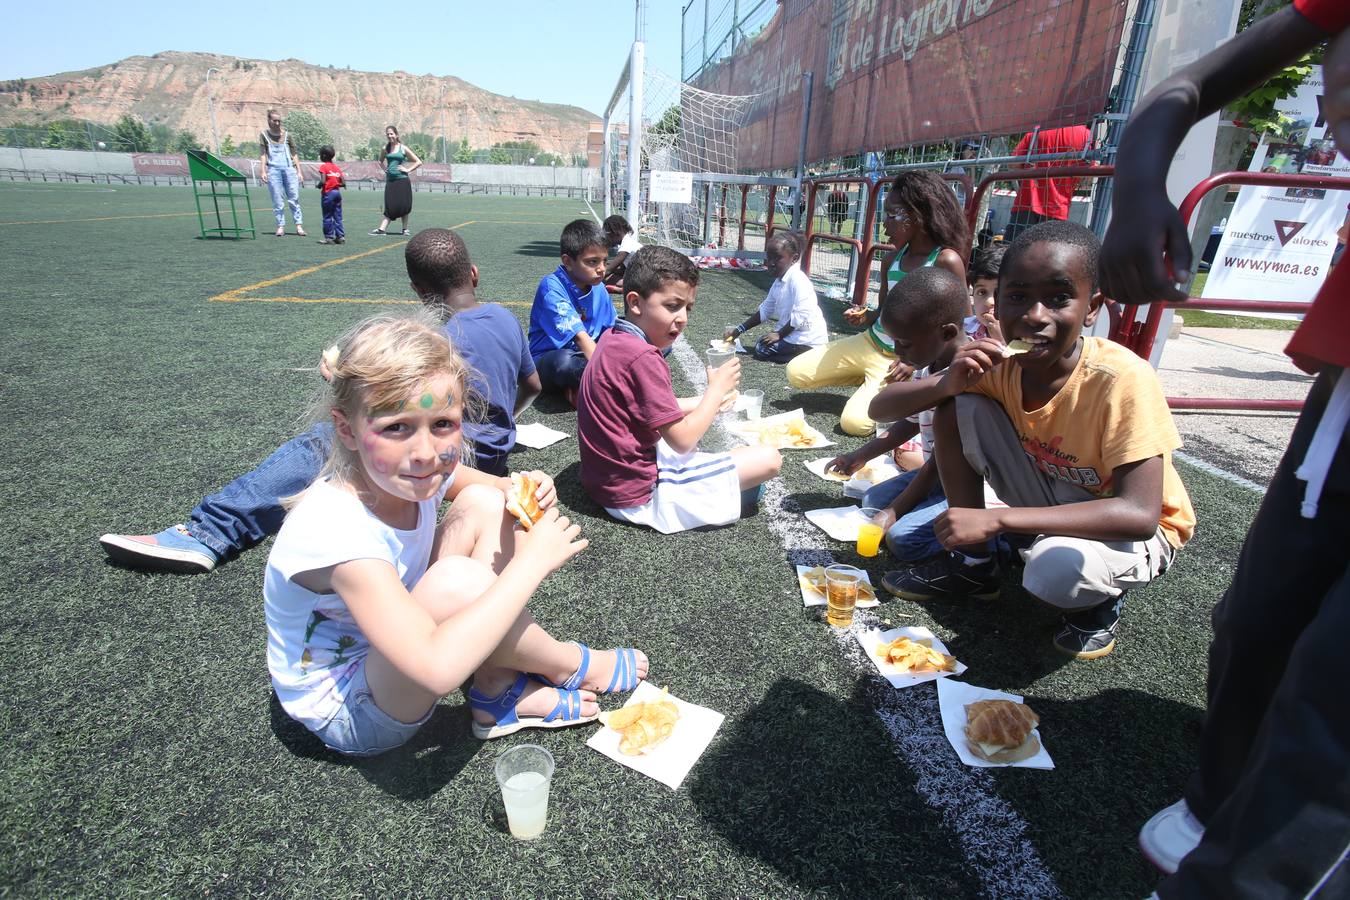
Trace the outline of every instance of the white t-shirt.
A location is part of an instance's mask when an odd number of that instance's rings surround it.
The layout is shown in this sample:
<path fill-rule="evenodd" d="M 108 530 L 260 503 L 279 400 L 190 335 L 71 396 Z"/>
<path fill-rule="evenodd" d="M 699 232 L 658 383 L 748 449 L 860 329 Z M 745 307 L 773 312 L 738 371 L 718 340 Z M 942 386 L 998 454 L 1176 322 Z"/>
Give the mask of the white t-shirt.
<path fill-rule="evenodd" d="M 616 253 L 636 253 L 643 246 L 635 233 L 629 232 L 622 239 L 617 248 Z"/>
<path fill-rule="evenodd" d="M 411 591 L 427 569 L 436 530 L 438 508 L 450 483 L 448 479 L 434 499 L 419 503 L 417 527 L 400 531 L 377 519 L 355 495 L 325 482 L 316 483 L 286 518 L 269 555 L 264 580 L 265 615 L 268 631 L 268 666 L 279 701 L 289 715 L 313 730 L 324 726 L 344 703 L 349 686 L 370 646 L 341 597 L 335 593 L 317 594 L 291 580 L 299 574 L 356 559 L 382 559 L 392 564 L 405 587 Z"/>
<path fill-rule="evenodd" d="M 827 327 L 819 306 L 816 293 L 810 279 L 801 269 L 799 263 L 795 263 L 779 278 L 774 281 L 765 299 L 759 307 L 759 315 L 762 322 L 775 321 L 778 332 L 790 324 L 793 330 L 786 339 L 792 343 L 816 347 L 825 345 L 829 339 Z"/>

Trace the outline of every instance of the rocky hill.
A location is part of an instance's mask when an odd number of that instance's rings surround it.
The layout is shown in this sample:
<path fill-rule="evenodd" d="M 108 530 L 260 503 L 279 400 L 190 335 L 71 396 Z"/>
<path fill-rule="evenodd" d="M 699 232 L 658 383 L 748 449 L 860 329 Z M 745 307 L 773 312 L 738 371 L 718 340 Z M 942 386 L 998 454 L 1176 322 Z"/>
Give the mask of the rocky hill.
<path fill-rule="evenodd" d="M 267 61 L 201 53 L 161 52 L 149 57 L 136 56 L 93 69 L 25 79 L 22 88 L 9 81 L 0 92 L 0 125 L 19 122 L 41 124 L 53 119 L 74 118 L 110 125 L 127 112 L 147 122 L 191 131 L 206 141 L 211 134 L 206 75 L 210 67 L 220 139 L 231 136 L 237 144 L 254 141 L 265 120 L 265 111 L 274 105 L 284 111 L 309 110 L 327 126 L 341 155 L 382 135 L 385 125 L 394 123 L 401 131 L 445 135 L 454 143 L 464 137 L 475 149 L 506 141 L 532 141 L 546 151 L 561 154 L 584 153 L 589 125 L 600 117 L 575 106 L 520 100 L 486 91 L 458 78 L 405 73 L 371 73 L 313 65 L 297 60 Z"/>

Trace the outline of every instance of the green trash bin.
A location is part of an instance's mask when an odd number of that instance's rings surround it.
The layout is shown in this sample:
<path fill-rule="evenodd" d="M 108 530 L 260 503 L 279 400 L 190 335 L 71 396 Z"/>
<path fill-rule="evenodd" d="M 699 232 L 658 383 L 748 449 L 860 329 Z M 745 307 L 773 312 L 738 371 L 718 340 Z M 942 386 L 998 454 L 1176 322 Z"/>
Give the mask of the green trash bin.
<path fill-rule="evenodd" d="M 187 155 L 198 215 L 201 237 L 215 236 L 239 239 L 246 234 L 256 240 L 251 203 L 248 193 L 246 176 L 205 150 L 188 150 Z M 207 212 L 214 212 L 215 227 L 207 227 Z M 209 198 L 209 208 L 204 211 L 202 198 Z M 241 212 L 246 216 L 246 224 L 241 222 Z M 240 198 L 243 202 L 243 209 L 238 208 Z M 228 225 L 227 211 L 222 204 L 228 203 Z"/>

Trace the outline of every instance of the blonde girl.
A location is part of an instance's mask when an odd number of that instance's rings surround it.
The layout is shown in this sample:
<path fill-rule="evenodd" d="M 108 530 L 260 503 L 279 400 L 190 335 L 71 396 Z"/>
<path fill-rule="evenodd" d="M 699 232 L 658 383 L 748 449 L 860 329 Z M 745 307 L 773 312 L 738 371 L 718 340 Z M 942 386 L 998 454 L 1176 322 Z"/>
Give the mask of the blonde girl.
<path fill-rule="evenodd" d="M 544 517 L 530 532 L 519 531 L 505 511 L 504 480 L 461 466 L 463 416 L 477 404 L 469 394 L 467 366 L 429 314 L 412 317 L 377 316 L 358 325 L 337 344 L 327 401 L 337 440 L 324 470 L 308 490 L 286 502 L 290 510 L 269 557 L 264 586 L 269 671 L 283 709 L 335 750 L 354 755 L 375 755 L 405 743 L 429 717 L 439 699 L 473 679 L 467 692 L 476 736 L 487 739 L 530 727 L 552 728 L 588 722 L 597 718 L 596 691 L 628 691 L 647 675 L 647 657 L 633 649 L 593 652 L 582 644 L 558 642 L 533 620 L 524 607 L 543 579 L 587 546 L 577 526 L 558 514 L 554 486 L 544 473 L 534 473 Z M 452 504 L 443 522 L 437 526 L 438 508 L 445 499 Z"/>

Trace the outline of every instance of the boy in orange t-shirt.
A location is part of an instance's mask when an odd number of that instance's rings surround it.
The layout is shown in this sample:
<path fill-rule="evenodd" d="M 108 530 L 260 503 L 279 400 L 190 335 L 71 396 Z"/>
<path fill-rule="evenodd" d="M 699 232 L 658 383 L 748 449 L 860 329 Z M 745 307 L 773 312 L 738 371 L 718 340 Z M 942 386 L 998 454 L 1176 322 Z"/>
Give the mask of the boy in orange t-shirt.
<path fill-rule="evenodd" d="M 882 583 L 894 594 L 914 601 L 957 595 L 994 598 L 1002 585 L 996 562 L 989 555 L 987 540 L 1003 533 L 1031 536 L 1021 584 L 1034 597 L 1063 611 L 1063 623 L 1052 638 L 1057 650 L 1079 658 L 1097 658 L 1112 651 L 1124 593 L 1161 575 L 1193 532 L 1196 517 L 1170 456 L 1182 444 L 1155 374 L 1146 362 L 1116 343 L 1081 334 L 1095 319 L 1105 298 L 1097 289 L 1098 239 L 1083 226 L 1054 220 L 1029 228 L 1008 249 L 1001 265 L 997 304 L 1000 329 L 1014 347 L 988 337 L 965 344 L 943 375 L 888 387 L 871 408 L 890 419 L 934 405 L 935 456 L 950 508 L 935 520 L 936 537 L 951 552 L 928 565 L 886 574 Z M 987 481 L 1008 508 L 984 508 L 983 480 Z"/>

